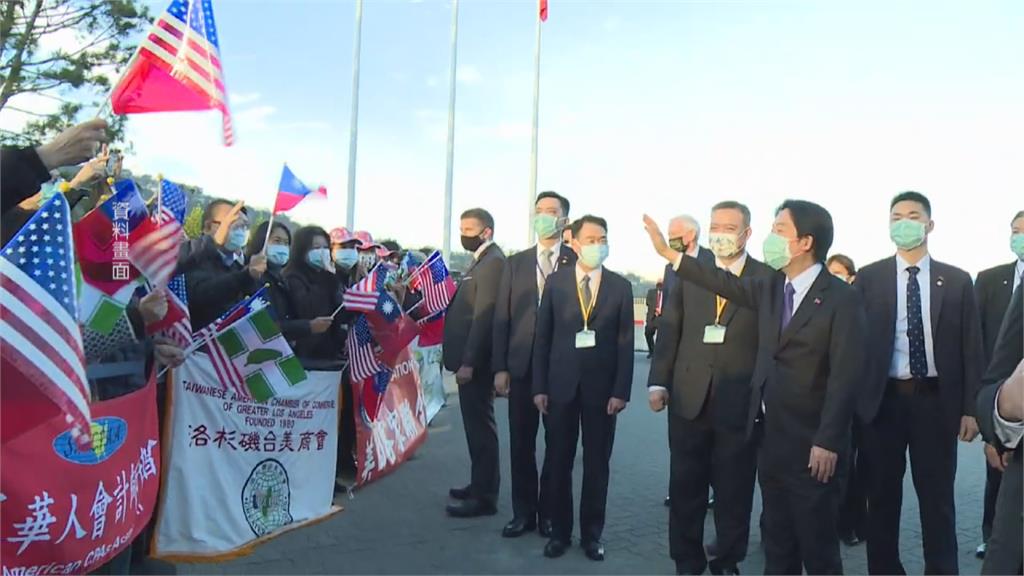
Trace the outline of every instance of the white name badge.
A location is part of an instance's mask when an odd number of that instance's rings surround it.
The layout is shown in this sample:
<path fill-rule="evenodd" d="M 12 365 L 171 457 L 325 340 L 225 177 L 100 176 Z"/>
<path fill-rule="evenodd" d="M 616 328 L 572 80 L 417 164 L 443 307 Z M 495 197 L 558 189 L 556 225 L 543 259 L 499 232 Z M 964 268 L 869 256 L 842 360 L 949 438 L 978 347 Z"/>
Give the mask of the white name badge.
<path fill-rule="evenodd" d="M 708 344 L 720 344 L 724 343 L 726 334 L 726 327 L 721 325 L 708 325 L 705 327 L 703 343 Z"/>
<path fill-rule="evenodd" d="M 576 334 L 576 349 L 587 348 L 593 348 L 596 344 L 596 333 L 592 330 L 582 330 Z"/>

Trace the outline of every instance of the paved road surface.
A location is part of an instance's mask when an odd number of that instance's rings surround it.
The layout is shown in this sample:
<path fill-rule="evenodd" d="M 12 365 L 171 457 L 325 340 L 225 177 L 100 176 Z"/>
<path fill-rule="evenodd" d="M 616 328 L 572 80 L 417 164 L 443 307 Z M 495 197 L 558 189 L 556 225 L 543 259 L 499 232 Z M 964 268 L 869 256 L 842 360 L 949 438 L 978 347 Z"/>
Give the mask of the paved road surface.
<path fill-rule="evenodd" d="M 219 565 L 178 565 L 181 574 L 231 573 L 236 574 L 408 573 L 427 574 L 476 573 L 507 574 L 672 574 L 675 568 L 667 553 L 667 509 L 662 504 L 667 491 L 669 458 L 665 414 L 652 414 L 646 404 L 645 385 L 648 363 L 641 354 L 637 354 L 632 403 L 620 417 L 613 457 L 605 537 L 607 556 L 605 563 L 591 563 L 577 546 L 560 559 L 550 560 L 541 556 L 544 542 L 536 533 L 512 540 L 500 537 L 501 527 L 510 519 L 507 408 L 501 399 L 497 405 L 502 455 L 502 491 L 498 516 L 461 521 L 444 516 L 448 488 L 468 482 L 468 457 L 456 398 L 436 417 L 427 441 L 416 456 L 391 476 L 365 488 L 343 503 L 347 510 L 325 522 L 281 536 L 257 549 L 252 555 Z M 979 441 L 969 445 L 961 444 L 956 488 L 961 573 L 977 574 L 981 564 L 972 554 L 980 536 L 981 503 L 984 486 L 984 463 Z M 901 540 L 904 565 L 911 574 L 923 573 L 918 505 L 907 472 Z M 740 568 L 744 574 L 761 574 L 763 565 L 757 521 L 753 522 L 749 556 Z M 843 548 L 844 567 L 847 574 L 866 574 L 865 547 Z M 580 460 L 576 463 L 576 491 L 578 504 Z M 754 518 L 760 513 L 760 496 L 755 496 Z M 709 514 L 707 535 L 714 533 Z"/>

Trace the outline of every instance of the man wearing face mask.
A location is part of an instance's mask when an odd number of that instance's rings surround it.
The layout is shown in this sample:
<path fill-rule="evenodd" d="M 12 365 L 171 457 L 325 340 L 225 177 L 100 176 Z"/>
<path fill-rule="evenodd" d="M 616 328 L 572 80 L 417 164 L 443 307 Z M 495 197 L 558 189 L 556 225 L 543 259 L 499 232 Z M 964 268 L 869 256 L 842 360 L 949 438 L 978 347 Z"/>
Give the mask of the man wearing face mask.
<path fill-rule="evenodd" d="M 1024 277 L 1024 210 L 1016 214 L 1011 222 L 1010 248 L 1016 257 L 1016 261 L 979 272 L 975 285 L 975 291 L 980 317 L 986 367 L 992 357 L 1002 320 L 1009 306 L 1011 295 Z M 985 555 L 987 542 L 991 533 L 1003 466 L 1001 456 L 992 444 L 987 443 L 984 448 L 987 462 L 982 529 L 983 541 L 976 550 L 976 556 L 982 559 Z"/>
<path fill-rule="evenodd" d="M 689 281 L 757 314 L 758 346 L 747 418 L 747 434 L 760 439 L 757 468 L 764 508 L 762 536 L 765 548 L 765 573 L 841 574 L 842 565 L 836 528 L 844 453 L 848 447 L 852 414 L 864 362 L 866 322 L 862 300 L 857 291 L 828 272 L 823 266 L 834 235 L 831 215 L 822 207 L 809 201 L 787 200 L 777 209 L 773 230 L 764 243 L 764 262 L 781 273 L 743 279 L 669 248 L 655 221 L 646 215 L 643 220 L 656 251 L 673 264 L 680 280 Z"/>
<path fill-rule="evenodd" d="M 446 314 L 442 355 L 444 368 L 455 373 L 459 391 L 459 401 L 471 462 L 471 480 L 468 486 L 450 489 L 449 495 L 459 502 L 446 506 L 447 513 L 454 517 L 472 517 L 495 514 L 499 483 L 499 447 L 494 412 L 494 373 L 492 367 L 493 322 L 498 289 L 506 261 L 504 253 L 493 241 L 494 221 L 490 213 L 480 207 L 462 212 L 460 223 L 462 248 L 473 254 L 474 261 L 464 274 Z"/>
<path fill-rule="evenodd" d="M 549 510 L 552 520 L 552 534 L 544 550 L 545 557 L 554 558 L 562 556 L 571 544 L 573 528 L 572 469 L 581 428 L 583 441 L 583 478 L 580 502 L 580 540 L 586 556 L 593 561 L 604 561 L 605 552 L 602 542 L 609 477 L 609 462 L 613 445 L 617 415 L 629 401 L 632 381 L 634 336 L 632 286 L 626 279 L 602 266 L 609 253 L 606 220 L 586 214 L 573 224 L 573 248 L 578 258 L 575 266 L 551 275 L 546 282 L 538 314 L 533 354 L 533 384 L 534 402 L 538 410 L 547 416 L 547 449 L 550 454 Z"/>
<path fill-rule="evenodd" d="M 978 313 L 971 277 L 961 269 L 933 260 L 929 255 L 927 237 L 934 227 L 929 199 L 917 192 L 903 192 L 890 203 L 890 236 L 897 249 L 897 255 L 861 268 L 854 284 L 865 297 L 869 326 L 868 370 L 857 407 L 858 418 L 867 424 L 864 445 L 870 473 L 867 556 L 870 574 L 903 574 L 899 542 L 903 486 L 908 448 L 916 492 L 920 505 L 925 572 L 931 574 L 958 574 L 958 554 L 954 501 L 954 482 L 957 464 L 957 438 L 968 443 L 978 434 L 974 398 L 980 386 L 984 358 Z"/>
<path fill-rule="evenodd" d="M 696 219 L 689 215 L 683 214 L 670 219 L 668 226 L 668 245 L 678 253 L 683 253 L 710 264 L 714 262 L 714 255 L 710 251 L 699 246 L 700 226 Z M 670 265 L 666 265 L 663 277 L 663 301 L 670 298 L 677 281 L 675 272 Z"/>
<path fill-rule="evenodd" d="M 709 564 L 703 541 L 709 489 L 713 486 L 716 496 L 714 511 L 716 546 L 710 565 L 711 574 L 738 574 L 738 563 L 744 559 L 747 547 L 756 467 L 756 449 L 745 433 L 758 343 L 757 314 L 690 282 L 680 285 L 664 304 L 648 386 L 650 407 L 658 413 L 668 405 L 671 460 L 669 539 L 671 555 L 680 574 L 701 574 Z M 772 277 L 772 270 L 746 253 L 745 246 L 751 234 L 749 208 L 737 202 L 727 201 L 713 206 L 709 242 L 717 267 L 739 278 Z"/>
<path fill-rule="evenodd" d="M 221 201 L 214 212 L 222 214 L 214 234 L 214 242 L 206 244 L 196 256 L 195 264 L 186 273 L 186 284 L 189 297 L 189 308 L 193 329 L 198 330 L 207 325 L 245 297 L 257 289 L 267 266 L 267 256 L 261 253 L 254 255 L 247 264 L 243 252 L 249 237 L 249 221 L 247 211 L 241 203 L 229 209 L 227 202 Z"/>
<path fill-rule="evenodd" d="M 495 371 L 494 386 L 498 395 L 508 397 L 513 519 L 505 527 L 502 534 L 506 537 L 517 537 L 538 527 L 541 536 L 550 536 L 551 524 L 547 509 L 547 489 L 549 470 L 546 457 L 538 480 L 536 456 L 536 442 L 540 417 L 533 403 L 531 369 L 537 310 L 545 283 L 554 272 L 571 267 L 577 259 L 573 250 L 560 242 L 562 229 L 565 225 L 570 207 L 569 201 L 555 192 L 548 191 L 539 194 L 535 203 L 534 230 L 538 239 L 535 246 L 519 252 L 508 259 L 501 281 L 495 306 L 492 367 Z"/>

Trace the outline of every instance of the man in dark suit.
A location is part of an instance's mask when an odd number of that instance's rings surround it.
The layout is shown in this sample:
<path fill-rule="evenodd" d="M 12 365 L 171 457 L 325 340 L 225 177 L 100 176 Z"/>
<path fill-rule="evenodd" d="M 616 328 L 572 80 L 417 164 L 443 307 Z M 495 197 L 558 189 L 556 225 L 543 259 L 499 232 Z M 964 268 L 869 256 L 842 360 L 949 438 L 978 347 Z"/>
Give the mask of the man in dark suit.
<path fill-rule="evenodd" d="M 494 222 L 490 213 L 482 208 L 466 210 L 460 217 L 461 246 L 474 255 L 474 261 L 466 271 L 448 309 L 444 328 L 443 361 L 446 369 L 456 373 L 461 413 L 471 460 L 471 483 L 466 487 L 450 489 L 449 495 L 460 502 L 447 506 L 448 514 L 455 517 L 472 517 L 495 514 L 499 485 L 499 450 L 493 404 L 494 398 L 492 359 L 493 319 L 498 288 L 506 261 L 504 254 L 493 242 Z"/>
<path fill-rule="evenodd" d="M 973 406 L 984 366 L 978 315 L 971 278 L 965 271 L 929 258 L 926 235 L 933 229 L 929 199 L 913 191 L 897 195 L 890 204 L 890 236 L 897 247 L 897 255 L 861 268 L 855 282 L 866 303 L 869 322 L 868 370 L 857 405 L 858 415 L 866 425 L 864 447 L 869 466 L 868 567 L 871 574 L 904 574 L 899 545 L 900 518 L 907 449 L 920 508 L 926 573 L 953 574 L 958 572 L 957 540 L 954 501 L 954 482 L 957 460 L 957 437 L 968 442 L 978 435 Z"/>
<path fill-rule="evenodd" d="M 1016 214 L 1011 223 L 1011 248 L 1017 257 L 1014 262 L 990 268 L 979 273 L 975 283 L 975 290 L 981 322 L 981 330 L 986 362 L 991 359 L 999 329 L 1008 306 L 1012 292 L 1019 284 L 1024 273 L 1024 210 Z M 986 443 L 985 452 L 987 463 L 982 527 L 983 541 L 976 550 L 976 556 L 980 558 L 984 557 L 994 515 L 996 499 L 999 490 L 1001 475 L 1001 459 L 994 444 Z"/>
<path fill-rule="evenodd" d="M 985 441 L 995 445 L 1000 454 L 999 463 L 1003 476 L 996 503 L 992 529 L 981 574 L 1021 574 L 1024 562 L 1024 531 L 1021 511 L 1024 488 L 1020 441 L 1024 431 L 1024 316 L 1024 286 L 1018 285 L 1013 294 L 1006 314 L 984 379 L 985 385 L 978 394 L 977 409 L 979 428 Z"/>
<path fill-rule="evenodd" d="M 746 433 L 761 436 L 757 467 L 764 507 L 765 573 L 839 574 L 843 571 L 836 528 L 844 453 L 849 445 L 852 413 L 864 361 L 866 322 L 861 299 L 856 290 L 827 271 L 823 265 L 834 236 L 831 216 L 823 207 L 807 201 L 789 200 L 778 207 L 772 233 L 764 243 L 765 263 L 784 274 L 740 278 L 670 249 L 651 217 L 644 218 L 653 245 L 664 258 L 674 262 L 680 280 L 689 281 L 738 305 L 757 311 L 758 353 L 752 379 Z"/>
<path fill-rule="evenodd" d="M 547 416 L 547 447 L 551 471 L 548 496 L 553 532 L 543 552 L 549 559 L 561 556 L 570 545 L 573 528 L 572 471 L 580 429 L 583 436 L 583 485 L 580 504 L 581 544 L 588 558 L 597 562 L 605 559 L 602 542 L 609 477 L 609 462 L 613 445 L 617 413 L 624 409 L 629 399 L 632 379 L 634 336 L 632 287 L 622 276 L 602 267 L 608 254 L 607 225 L 603 218 L 587 215 L 573 223 L 573 249 L 579 254 L 576 265 L 553 274 L 546 283 L 538 315 L 534 351 L 533 391 L 536 407 Z"/>
<path fill-rule="evenodd" d="M 756 467 L 756 449 L 746 436 L 746 421 L 758 342 L 757 315 L 753 310 L 743 308 L 688 281 L 678 286 L 666 304 L 660 322 L 660 335 L 648 382 L 650 407 L 657 412 L 668 406 L 671 457 L 669 538 L 670 550 L 679 574 L 702 574 L 708 562 L 703 543 L 704 526 L 710 486 L 719 497 L 714 511 L 716 544 L 710 566 L 712 574 L 738 573 L 738 563 L 746 556 Z M 721 202 L 712 208 L 709 244 L 715 257 L 697 257 L 704 265 L 715 265 L 742 279 L 773 275 L 772 269 L 748 256 L 745 247 L 751 233 L 749 208 L 737 202 Z"/>
<path fill-rule="evenodd" d="M 645 328 L 644 332 L 648 350 L 647 359 L 652 358 L 655 350 L 655 337 L 658 330 L 658 326 L 657 322 L 662 313 L 663 295 L 663 281 L 658 281 L 655 287 L 648 290 L 646 297 L 646 307 Z"/>
<path fill-rule="evenodd" d="M 534 230 L 538 237 L 537 244 L 510 257 L 505 267 L 498 292 L 494 316 L 492 368 L 495 372 L 494 385 L 498 395 L 508 397 L 513 519 L 503 528 L 503 537 L 517 537 L 539 525 L 541 536 L 550 537 L 551 524 L 546 506 L 549 471 L 546 457 L 538 480 L 536 456 L 536 442 L 540 417 L 533 402 L 532 383 L 532 360 L 537 311 L 546 281 L 555 271 L 575 265 L 576 257 L 571 248 L 561 243 L 561 229 L 565 226 L 570 206 L 569 200 L 551 191 L 539 194 L 535 206 Z"/>

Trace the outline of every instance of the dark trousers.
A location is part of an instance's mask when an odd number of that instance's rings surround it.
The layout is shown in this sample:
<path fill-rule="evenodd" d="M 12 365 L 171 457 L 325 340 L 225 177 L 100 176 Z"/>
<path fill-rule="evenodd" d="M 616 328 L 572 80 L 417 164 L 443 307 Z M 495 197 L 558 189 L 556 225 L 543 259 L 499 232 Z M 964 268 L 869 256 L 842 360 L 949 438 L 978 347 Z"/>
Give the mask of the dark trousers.
<path fill-rule="evenodd" d="M 607 493 L 609 480 L 609 462 L 614 441 L 616 417 L 607 415 L 607 405 L 595 406 L 584 406 L 578 397 L 567 403 L 549 403 L 548 410 L 547 429 L 550 475 L 548 490 L 549 509 L 553 527 L 553 537 L 569 541 L 573 531 L 573 468 L 579 434 L 582 428 L 583 462 L 583 476 L 580 509 L 580 528 L 581 540 L 585 542 L 600 541 L 605 523 Z"/>
<path fill-rule="evenodd" d="M 508 399 L 511 467 L 511 490 L 514 517 L 527 520 L 537 517 L 544 519 L 548 518 L 547 507 L 547 486 L 549 481 L 548 450 L 546 450 L 539 479 L 536 456 L 537 436 L 541 420 L 540 414 L 533 401 L 530 380 L 515 379 L 511 382 Z M 547 432 L 547 424 L 545 419 L 545 439 Z"/>
<path fill-rule="evenodd" d="M 764 435 L 758 456 L 758 475 L 763 502 L 762 534 L 765 550 L 765 574 L 802 574 L 804 569 L 809 574 L 842 574 L 842 566 L 837 531 L 837 523 L 841 482 L 846 469 L 841 458 L 835 475 L 825 484 L 812 478 L 806 466 L 809 453 L 793 459 L 794 439 L 774 438 L 772 432 Z"/>
<path fill-rule="evenodd" d="M 1000 487 L 1002 476 L 1002 472 L 988 465 L 986 459 L 986 481 L 984 493 L 982 529 L 983 541 L 987 543 L 992 533 L 992 526 L 995 515 L 997 498 Z"/>
<path fill-rule="evenodd" d="M 496 503 L 498 494 L 500 478 L 499 467 L 499 449 L 494 410 L 494 399 L 493 376 L 488 370 L 475 375 L 472 380 L 458 387 L 460 408 L 471 461 L 471 474 L 470 491 L 473 498 L 492 504 Z"/>
<path fill-rule="evenodd" d="M 715 525 L 716 547 L 711 562 L 726 567 L 736 565 L 745 558 L 748 542 L 756 466 L 756 450 L 746 436 L 745 430 L 714 425 L 707 405 L 697 419 L 690 420 L 669 412 L 670 449 L 671 453 L 669 539 L 670 553 L 680 573 L 701 574 L 707 565 L 704 544 L 704 527 L 708 504 L 709 488 L 714 487 L 716 499 L 713 511 Z"/>
<path fill-rule="evenodd" d="M 958 553 L 954 501 L 954 481 L 957 463 L 956 432 L 943 417 L 943 409 L 937 386 L 907 394 L 899 393 L 890 382 L 875 420 L 867 429 L 867 444 L 871 477 L 869 501 L 867 556 L 869 572 L 873 574 L 906 574 L 900 559 L 899 537 L 906 455 L 909 449 L 912 477 L 919 502 L 922 538 L 926 574 L 958 574 Z"/>
<path fill-rule="evenodd" d="M 1014 574 L 1024 574 L 1024 544 L 1024 523 L 1021 516 L 1022 502 L 1022 493 L 1024 489 L 1024 470 L 1022 464 L 1021 448 L 1018 447 L 1003 475 L 997 501 L 996 510 L 993 520 L 993 531 L 989 540 L 981 573 L 985 575 Z"/>
<path fill-rule="evenodd" d="M 649 320 L 646 324 L 644 332 L 649 355 L 653 355 L 655 348 L 655 339 L 657 330 L 657 326 L 654 320 Z"/>
<path fill-rule="evenodd" d="M 848 465 L 848 472 L 845 477 L 842 486 L 842 494 L 838 525 L 840 535 L 854 535 L 861 539 L 866 539 L 867 507 L 867 488 L 869 480 L 868 474 L 867 457 L 862 448 L 864 443 L 864 425 L 854 418 L 851 437 L 851 448 L 847 459 Z"/>
<path fill-rule="evenodd" d="M 337 456 L 336 475 L 356 473 L 357 461 L 355 452 L 356 440 L 356 421 L 354 396 L 348 368 L 342 373 L 341 396 L 342 408 L 339 418 L 339 432 L 337 448 Z"/>

